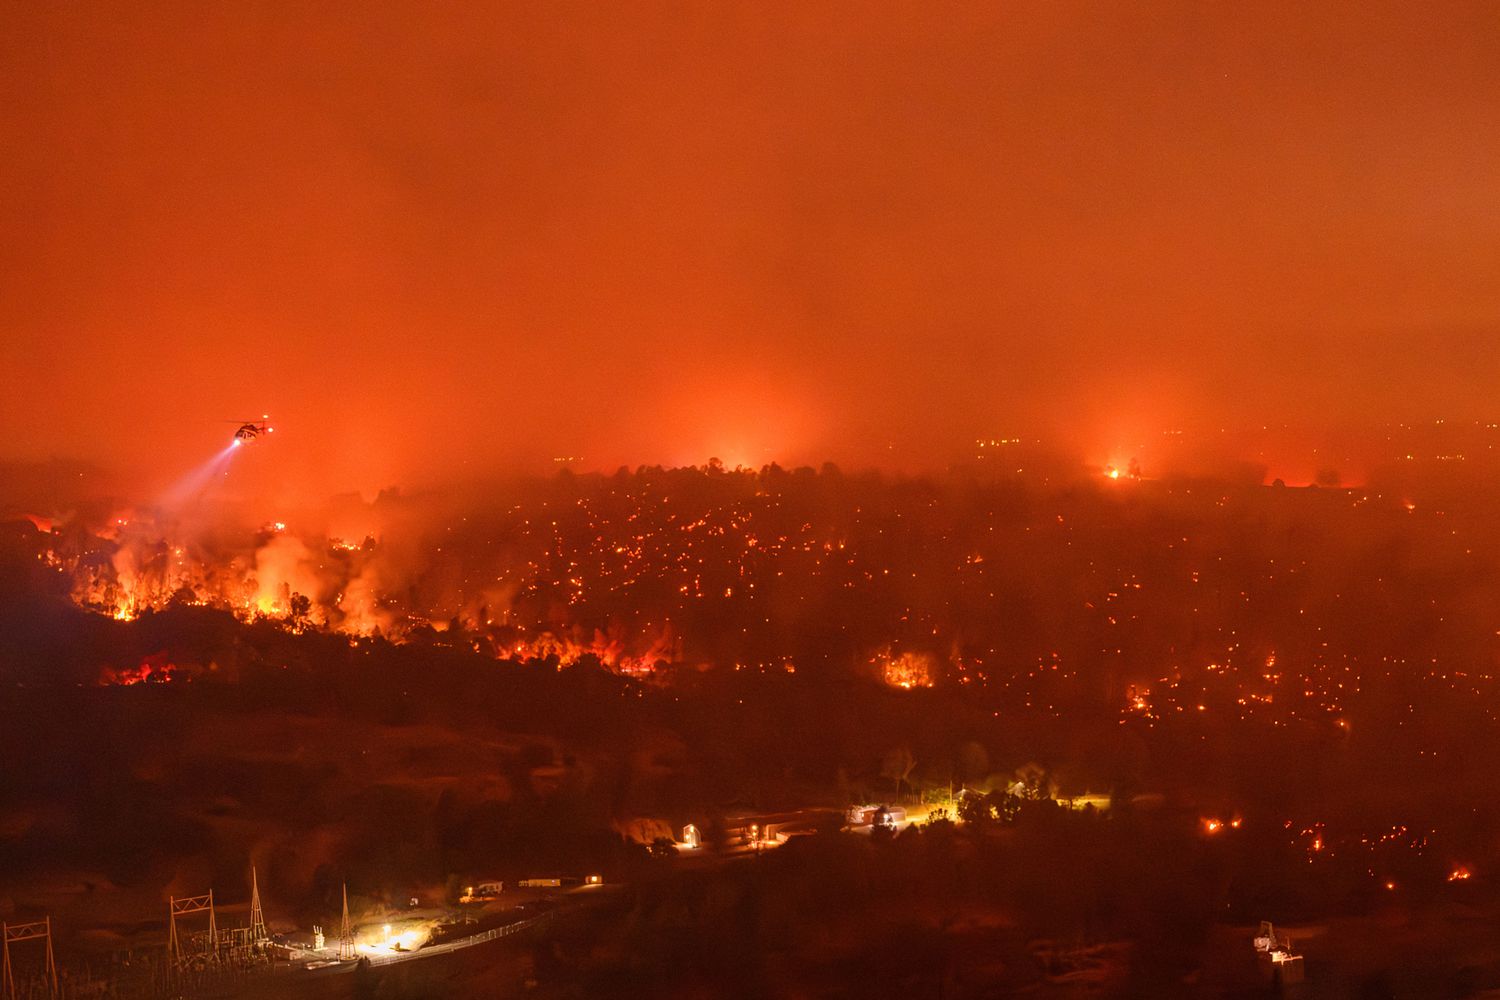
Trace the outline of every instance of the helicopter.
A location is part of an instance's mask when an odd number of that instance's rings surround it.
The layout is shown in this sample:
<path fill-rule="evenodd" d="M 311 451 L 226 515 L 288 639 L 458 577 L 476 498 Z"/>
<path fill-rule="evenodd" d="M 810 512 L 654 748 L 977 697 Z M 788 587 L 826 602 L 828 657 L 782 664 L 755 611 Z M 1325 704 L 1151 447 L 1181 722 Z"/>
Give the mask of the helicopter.
<path fill-rule="evenodd" d="M 232 445 L 237 447 L 246 442 L 253 441 L 265 435 L 271 434 L 275 429 L 269 425 L 269 414 L 262 416 L 261 420 L 229 421 L 240 425 L 233 434 Z"/>

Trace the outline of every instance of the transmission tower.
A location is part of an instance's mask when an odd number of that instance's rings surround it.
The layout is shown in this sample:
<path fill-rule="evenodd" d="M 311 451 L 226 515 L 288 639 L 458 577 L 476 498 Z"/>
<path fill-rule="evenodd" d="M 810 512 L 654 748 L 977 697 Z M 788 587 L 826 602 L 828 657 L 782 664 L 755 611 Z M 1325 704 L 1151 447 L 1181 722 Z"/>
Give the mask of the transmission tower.
<path fill-rule="evenodd" d="M 347 883 L 343 887 L 343 907 L 338 956 L 341 961 L 351 960 L 355 958 L 355 945 L 353 929 L 350 918 L 347 897 Z"/>
<path fill-rule="evenodd" d="M 210 962 L 216 961 L 218 954 L 218 936 L 212 889 L 204 895 L 180 898 L 170 897 L 169 908 L 169 958 L 178 969 L 182 969 L 196 959 L 204 956 Z M 203 948 L 190 950 L 184 947 L 184 934 L 178 930 L 178 918 L 207 912 L 208 916 L 208 929 Z"/>
<path fill-rule="evenodd" d="M 264 945 L 269 937 L 265 923 L 261 901 L 258 889 L 258 882 L 256 870 L 252 865 L 252 894 L 249 935 L 251 945 L 258 948 Z"/>
<path fill-rule="evenodd" d="M 44 985 L 48 999 L 59 997 L 58 977 L 54 957 L 50 927 L 50 916 L 41 921 L 14 925 L 0 923 L 0 937 L 3 941 L 3 986 L 5 1000 L 15 1000 L 22 995 L 17 990 L 11 945 L 40 939 L 45 942 Z M 28 996 L 36 995 L 29 991 Z"/>

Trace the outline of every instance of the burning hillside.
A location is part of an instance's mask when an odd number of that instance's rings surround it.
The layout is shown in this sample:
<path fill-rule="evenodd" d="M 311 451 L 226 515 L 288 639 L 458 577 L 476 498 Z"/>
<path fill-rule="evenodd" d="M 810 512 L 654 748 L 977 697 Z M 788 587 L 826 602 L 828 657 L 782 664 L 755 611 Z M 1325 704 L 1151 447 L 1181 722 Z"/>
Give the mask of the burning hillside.
<path fill-rule="evenodd" d="M 393 495 L 331 511 L 287 512 L 272 520 L 131 510 L 25 524 L 37 562 L 79 606 L 125 621 L 170 607 L 203 606 L 278 628 L 442 646 L 499 659 L 568 665 L 589 661 L 624 675 L 648 676 L 663 664 L 706 665 L 746 672 L 813 677 L 859 676 L 904 693 L 961 685 L 975 700 L 1051 714 L 1079 708 L 1152 723 L 1184 713 L 1331 722 L 1372 697 L 1405 698 L 1386 683 L 1393 664 L 1410 663 L 1413 680 L 1440 690 L 1488 696 L 1495 675 L 1468 667 L 1496 655 L 1495 599 L 1475 565 L 1491 540 L 1487 521 L 1456 503 L 1415 515 L 1398 498 L 1371 492 L 1153 482 L 1036 485 L 969 479 L 896 480 L 804 470 L 731 471 L 709 467 L 519 481 L 487 493 L 443 500 Z M 1244 516 L 1262 519 L 1268 530 L 1247 534 L 1234 528 Z M 1397 622 L 1383 609 L 1413 608 L 1411 619 Z"/>
<path fill-rule="evenodd" d="M 326 535 L 300 534 L 281 521 L 238 533 L 219 528 L 211 533 L 183 531 L 153 516 L 121 515 L 95 531 L 75 527 L 57 534 L 45 560 L 69 580 L 69 597 L 80 607 L 124 621 L 179 605 L 226 610 L 243 622 L 269 622 L 294 632 L 317 630 L 363 637 L 380 636 L 395 642 L 437 640 L 503 659 L 554 662 L 562 669 L 588 657 L 621 674 L 643 677 L 678 655 L 670 627 L 628 631 L 616 621 L 582 625 L 565 619 L 519 622 L 506 599 L 516 588 L 501 577 L 471 600 L 444 584 L 459 568 L 459 562 L 434 545 L 430 564 L 414 567 L 371 536 L 356 542 Z M 110 682 L 127 683 L 165 679 L 161 669 L 132 667 L 105 671 Z"/>

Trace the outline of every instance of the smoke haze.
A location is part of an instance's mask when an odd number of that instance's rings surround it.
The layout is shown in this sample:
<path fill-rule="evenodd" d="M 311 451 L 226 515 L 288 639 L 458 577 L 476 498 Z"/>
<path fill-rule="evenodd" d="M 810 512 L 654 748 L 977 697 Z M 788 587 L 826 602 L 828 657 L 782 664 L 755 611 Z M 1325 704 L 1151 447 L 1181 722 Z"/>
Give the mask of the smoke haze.
<path fill-rule="evenodd" d="M 1488 165 L 1500 152 L 1493 97 L 1500 78 L 1500 12 L 1491 4 L 1205 8 L 1182 2 L 1111 10 L 1080 2 L 976 8 L 641 5 L 629 9 L 512 5 L 443 10 L 420 4 L 240 5 L 12 5 L 0 50 L 6 156 L 0 159 L 1 422 L 5 457 L 86 459 L 161 489 L 221 446 L 231 422 L 269 412 L 279 422 L 275 451 L 237 457 L 237 489 L 285 499 L 580 461 L 575 465 L 820 462 L 931 468 L 988 436 L 1033 435 L 1099 464 L 1174 429 L 1225 461 L 1317 463 L 1294 435 L 1261 458 L 1215 436 L 1274 424 L 1376 428 L 1388 420 L 1488 419 L 1497 368 L 1500 226 Z"/>

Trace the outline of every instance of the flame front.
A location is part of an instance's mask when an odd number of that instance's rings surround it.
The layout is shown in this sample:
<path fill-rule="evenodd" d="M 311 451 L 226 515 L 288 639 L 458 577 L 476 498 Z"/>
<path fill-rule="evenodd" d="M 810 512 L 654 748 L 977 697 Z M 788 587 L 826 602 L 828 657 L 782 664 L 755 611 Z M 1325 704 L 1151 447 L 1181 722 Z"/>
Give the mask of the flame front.
<path fill-rule="evenodd" d="M 401 643 L 436 633 L 460 633 L 444 637 L 502 660 L 555 661 L 560 670 L 590 659 L 622 675 L 644 677 L 677 658 L 673 632 L 666 623 L 649 629 L 627 629 L 614 623 L 591 627 L 562 620 L 532 622 L 529 627 L 510 623 L 506 597 L 519 586 L 496 580 L 477 600 L 463 601 L 459 592 L 446 605 L 420 606 L 410 577 L 390 569 L 395 560 L 372 538 L 358 545 L 338 538 L 310 538 L 290 532 L 282 521 L 260 530 L 254 544 L 227 553 L 205 542 L 171 541 L 145 519 L 121 516 L 77 552 L 55 545 L 50 562 L 71 578 L 71 596 L 76 604 L 126 622 L 174 606 L 202 606 L 228 611 L 244 622 L 266 621 L 295 632 L 322 630 L 362 637 L 379 636 Z M 138 680 L 111 676 L 110 683 L 135 683 L 155 677 L 149 671 Z"/>

